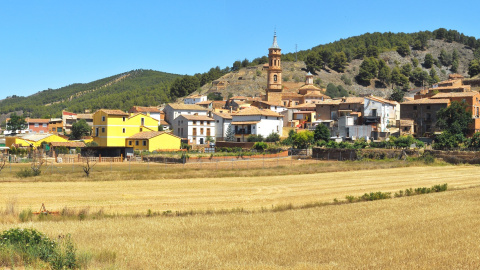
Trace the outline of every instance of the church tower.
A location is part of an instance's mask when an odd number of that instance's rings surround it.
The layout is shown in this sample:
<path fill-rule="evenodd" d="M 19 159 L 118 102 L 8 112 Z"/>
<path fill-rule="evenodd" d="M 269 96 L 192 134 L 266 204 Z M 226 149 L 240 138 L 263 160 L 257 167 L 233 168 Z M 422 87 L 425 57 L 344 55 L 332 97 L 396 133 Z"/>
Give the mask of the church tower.
<path fill-rule="evenodd" d="M 272 46 L 269 49 L 269 62 L 267 78 L 267 87 L 266 91 L 267 101 L 272 102 L 281 103 L 282 99 L 282 80 L 281 57 L 281 50 L 278 45 L 277 42 L 276 32 L 275 32 Z"/>

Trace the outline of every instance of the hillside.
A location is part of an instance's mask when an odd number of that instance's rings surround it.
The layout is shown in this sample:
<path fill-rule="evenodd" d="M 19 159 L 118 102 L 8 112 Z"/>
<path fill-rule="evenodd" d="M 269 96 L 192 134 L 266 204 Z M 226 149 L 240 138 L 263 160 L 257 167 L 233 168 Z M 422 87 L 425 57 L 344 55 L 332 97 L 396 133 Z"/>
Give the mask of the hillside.
<path fill-rule="evenodd" d="M 13 96 L 0 101 L 0 114 L 4 117 L 11 112 L 25 112 L 28 116 L 35 117 L 60 117 L 62 110 L 70 111 L 80 113 L 86 110 L 94 111 L 100 108 L 106 108 L 128 110 L 132 105 L 145 106 L 153 106 L 170 101 L 171 97 L 169 90 L 170 84 L 181 75 L 172 74 L 150 70 L 134 70 L 128 72 L 97 80 L 93 82 L 83 84 L 77 83 L 57 89 L 48 89 L 27 97 L 21 97 Z"/>
<path fill-rule="evenodd" d="M 417 67 L 430 75 L 433 69 L 439 80 L 446 80 L 451 73 L 459 73 L 468 78 L 468 66 L 478 53 L 474 48 L 480 46 L 480 41 L 472 37 L 467 37 L 455 31 L 449 30 L 458 34 L 458 42 L 448 38 L 437 38 L 439 29 L 432 32 L 423 32 L 408 34 L 377 33 L 358 36 L 315 47 L 309 50 L 298 52 L 298 62 L 292 61 L 294 57 L 292 53 L 282 54 L 282 66 L 285 91 L 292 91 L 302 85 L 308 70 L 308 55 L 321 58 L 325 53 L 330 60 L 323 62 L 323 67 L 312 71 L 315 80 L 323 89 L 330 83 L 343 86 L 353 95 L 373 94 L 379 96 L 387 97 L 391 94 L 392 88 L 397 87 L 414 91 L 422 87 L 422 83 L 415 78 L 413 61 L 418 61 Z M 256 64 L 259 58 L 251 61 L 250 65 L 224 75 L 210 84 L 202 86 L 201 93 L 217 92 L 221 93 L 223 97 L 240 95 L 245 96 L 257 96 L 265 93 L 267 72 L 263 68 L 263 64 Z M 363 60 L 367 58 L 370 47 L 377 51 L 376 61 L 384 60 L 390 71 L 397 67 L 401 70 L 406 65 L 410 65 L 410 72 L 403 72 L 409 79 L 408 85 L 402 86 L 390 82 L 385 83 L 375 78 L 366 84 L 359 81 L 358 77 Z M 333 58 L 336 52 L 346 53 L 346 63 L 343 72 L 336 71 Z M 442 52 L 449 57 L 456 53 L 458 66 L 455 71 L 452 64 L 442 64 L 440 60 Z M 407 42 L 413 43 L 407 46 L 411 52 L 402 56 L 397 50 L 396 43 Z M 426 54 L 431 54 L 436 64 L 431 68 L 423 66 Z M 416 43 L 421 36 L 424 40 L 421 46 Z M 471 43 L 473 39 L 473 46 L 465 45 Z M 358 51 L 367 51 L 363 54 Z M 319 61 L 324 60 L 313 59 Z"/>

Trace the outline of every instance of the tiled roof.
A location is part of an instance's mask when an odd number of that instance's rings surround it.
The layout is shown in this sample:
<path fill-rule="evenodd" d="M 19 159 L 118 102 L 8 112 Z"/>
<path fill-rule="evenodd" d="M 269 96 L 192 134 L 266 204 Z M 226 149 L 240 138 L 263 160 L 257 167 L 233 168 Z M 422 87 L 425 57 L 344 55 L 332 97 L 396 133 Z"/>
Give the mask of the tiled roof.
<path fill-rule="evenodd" d="M 171 126 L 168 124 L 169 123 L 164 120 L 160 120 L 160 124 L 164 126 Z"/>
<path fill-rule="evenodd" d="M 244 109 L 232 115 L 239 116 L 249 116 L 258 115 L 267 116 L 282 117 L 284 116 L 268 109 L 260 109 L 256 107 L 251 107 Z"/>
<path fill-rule="evenodd" d="M 301 98 L 304 96 L 297 93 L 289 92 L 284 92 L 286 93 L 282 93 L 282 99 L 293 98 Z"/>
<path fill-rule="evenodd" d="M 187 104 L 175 103 L 171 103 L 167 105 L 176 110 L 192 110 L 207 111 L 207 109 L 201 106 L 194 104 Z"/>
<path fill-rule="evenodd" d="M 63 110 L 62 115 L 72 115 L 70 116 L 75 115 L 77 114 L 71 112 L 65 111 L 64 112 Z"/>
<path fill-rule="evenodd" d="M 208 105 L 212 103 L 213 101 L 206 100 L 208 101 L 197 102 L 196 105 Z"/>
<path fill-rule="evenodd" d="M 248 98 L 244 96 L 235 96 L 233 97 L 232 97 L 228 100 L 238 100 L 236 99 L 241 100 L 245 100 Z"/>
<path fill-rule="evenodd" d="M 77 114 L 77 119 L 93 119 L 93 114 Z"/>
<path fill-rule="evenodd" d="M 318 103 L 316 103 L 316 107 L 318 105 L 339 105 L 341 102 L 341 100 L 333 100 L 329 99 L 329 100 L 318 101 Z"/>
<path fill-rule="evenodd" d="M 221 117 L 225 119 L 232 119 L 232 115 L 228 113 L 213 112 L 213 114 L 214 114 Z"/>
<path fill-rule="evenodd" d="M 125 116 L 129 116 L 129 114 L 124 112 L 120 110 L 113 110 L 105 109 L 101 109 L 98 111 L 102 111 L 109 115 L 114 115 Z"/>
<path fill-rule="evenodd" d="M 135 106 L 130 109 L 130 112 L 147 112 L 160 113 L 160 110 L 156 107 L 147 107 Z"/>
<path fill-rule="evenodd" d="M 50 119 L 37 119 L 27 118 L 24 120 L 28 123 L 49 123 L 50 121 Z"/>
<path fill-rule="evenodd" d="M 167 134 L 174 137 L 181 138 L 170 133 L 162 131 L 146 131 L 148 132 L 143 132 L 137 133 L 127 138 L 128 139 L 150 139 L 158 136 L 163 134 Z"/>
<path fill-rule="evenodd" d="M 414 121 L 411 119 L 401 119 L 400 122 L 400 126 L 410 126 L 414 124 Z"/>
<path fill-rule="evenodd" d="M 369 99 L 383 103 L 387 103 L 392 105 L 396 105 L 399 104 L 395 101 L 393 101 L 385 99 L 378 97 L 373 96 L 369 96 L 364 98 Z"/>
<path fill-rule="evenodd" d="M 17 136 L 20 137 L 22 139 L 36 142 L 39 141 L 40 141 L 51 136 L 53 136 L 53 134 L 24 134 L 26 135 Z"/>
<path fill-rule="evenodd" d="M 190 98 L 194 99 L 204 97 L 201 95 L 190 95 L 192 96 L 188 96 L 185 98 Z"/>
<path fill-rule="evenodd" d="M 309 89 L 313 90 L 320 91 L 321 89 L 313 85 L 309 84 L 306 84 L 302 86 L 298 89 L 296 90 L 305 90 L 303 89 L 311 90 Z"/>
<path fill-rule="evenodd" d="M 305 109 L 306 108 L 311 108 L 315 109 L 316 108 L 316 104 L 312 103 L 302 103 L 304 104 L 300 104 L 292 107 L 290 107 L 295 109 L 296 108 L 300 109 L 301 108 Z"/>
<path fill-rule="evenodd" d="M 230 124 L 235 125 L 247 125 L 256 124 L 260 122 L 260 121 L 240 121 L 236 122 L 233 122 Z"/>
<path fill-rule="evenodd" d="M 85 143 L 83 142 L 51 142 L 50 145 L 54 147 L 73 147 L 77 148 L 77 147 L 81 148 L 86 147 Z"/>
<path fill-rule="evenodd" d="M 422 99 L 418 99 L 410 101 L 407 101 L 400 104 L 447 104 L 451 101 L 448 99 L 431 99 L 426 98 Z"/>
<path fill-rule="evenodd" d="M 205 115 L 181 115 L 178 117 L 183 117 L 188 120 L 192 120 L 207 121 L 214 121 L 214 119 L 209 117 Z"/>
<path fill-rule="evenodd" d="M 443 93 L 439 93 L 431 97 L 432 99 L 445 98 L 464 97 L 473 97 L 479 94 L 479 92 L 473 91 L 469 92 L 457 92 Z"/>
<path fill-rule="evenodd" d="M 326 95 L 319 93 L 311 92 L 306 94 L 305 93 L 304 97 L 323 97 L 329 99 L 330 99 L 330 97 Z"/>
<path fill-rule="evenodd" d="M 341 102 L 343 103 L 353 103 L 364 104 L 364 98 L 362 97 L 346 97 L 344 101 L 342 97 Z"/>

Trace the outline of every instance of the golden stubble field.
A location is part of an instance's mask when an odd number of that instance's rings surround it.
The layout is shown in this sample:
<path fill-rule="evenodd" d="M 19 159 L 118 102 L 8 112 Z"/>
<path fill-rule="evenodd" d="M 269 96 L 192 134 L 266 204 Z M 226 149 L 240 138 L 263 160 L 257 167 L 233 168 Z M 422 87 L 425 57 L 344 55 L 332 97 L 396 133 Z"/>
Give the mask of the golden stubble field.
<path fill-rule="evenodd" d="M 71 233 L 81 252 L 101 253 L 106 251 L 115 252 L 116 259 L 112 268 L 117 269 L 478 269 L 480 265 L 480 188 L 471 188 L 462 190 L 369 202 L 328 206 L 308 209 L 250 214 L 206 215 L 179 217 L 121 218 L 80 221 L 24 223 L 18 226 L 36 228 L 52 236 L 59 234 Z M 90 268 L 99 269 L 112 264 L 93 263 Z M 0 229 L 8 229 L 11 225 L 1 224 Z"/>
<path fill-rule="evenodd" d="M 183 179 L 130 180 L 112 179 L 108 181 L 88 180 L 44 182 L 8 180 L 0 183 L 0 197 L 8 204 L 13 201 L 18 212 L 27 208 L 36 209 L 43 201 L 50 210 L 60 210 L 65 207 L 76 209 L 90 208 L 92 212 L 101 209 L 107 213 L 138 214 L 142 216 L 120 216 L 113 218 L 15 223 L 0 223 L 0 230 L 16 227 L 35 228 L 52 237 L 68 233 L 72 235 L 80 254 L 97 258 L 88 263 L 91 269 L 367 269 L 377 268 L 398 269 L 478 269 L 480 265 L 480 187 L 479 166 L 420 166 L 384 169 L 318 173 L 299 175 L 232 177 L 202 177 Z M 373 191 L 393 192 L 407 188 L 427 187 L 448 182 L 448 192 L 389 199 L 380 201 L 333 205 L 277 212 L 261 212 L 197 215 L 177 217 L 173 216 L 144 217 L 147 210 L 162 211 L 213 210 L 239 208 L 254 210 L 284 204 L 302 205 L 313 202 L 331 202 L 336 198 L 343 200 L 346 195 L 358 195 Z M 199 170 L 207 175 L 208 170 Z"/>
<path fill-rule="evenodd" d="M 416 167 L 338 172 L 308 174 L 304 175 L 283 175 L 277 176 L 206 178 L 146 180 L 91 181 L 57 182 L 8 182 L 0 183 L 0 198 L 14 202 L 20 211 L 29 208 L 35 211 L 44 203 L 49 210 L 60 210 L 65 207 L 78 210 L 88 207 L 92 211 L 102 210 L 108 214 L 129 214 L 146 213 L 148 209 L 157 212 L 167 211 L 214 210 L 241 208 L 252 210 L 284 204 L 298 205 L 315 202 L 331 202 L 336 198 L 342 200 L 348 195 L 361 195 L 366 192 L 373 192 L 377 191 L 392 192 L 407 188 L 428 187 L 437 184 L 448 183 L 450 189 L 474 186 L 480 186 L 480 177 L 478 177 L 478 166 L 445 166 L 443 167 Z M 206 175 L 209 170 L 203 170 Z"/>

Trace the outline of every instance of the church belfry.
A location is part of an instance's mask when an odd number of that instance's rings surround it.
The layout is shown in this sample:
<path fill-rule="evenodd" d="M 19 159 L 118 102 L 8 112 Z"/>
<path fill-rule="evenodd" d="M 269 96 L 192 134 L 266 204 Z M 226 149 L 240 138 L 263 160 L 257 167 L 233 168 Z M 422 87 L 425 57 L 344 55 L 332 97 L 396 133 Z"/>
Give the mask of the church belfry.
<path fill-rule="evenodd" d="M 281 55 L 281 50 L 277 43 L 277 37 L 275 32 L 272 46 L 269 49 L 269 62 L 267 80 L 267 90 L 266 92 L 268 101 L 281 102 L 282 82 Z"/>

